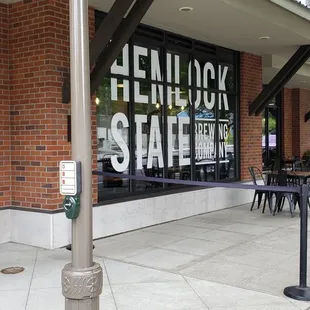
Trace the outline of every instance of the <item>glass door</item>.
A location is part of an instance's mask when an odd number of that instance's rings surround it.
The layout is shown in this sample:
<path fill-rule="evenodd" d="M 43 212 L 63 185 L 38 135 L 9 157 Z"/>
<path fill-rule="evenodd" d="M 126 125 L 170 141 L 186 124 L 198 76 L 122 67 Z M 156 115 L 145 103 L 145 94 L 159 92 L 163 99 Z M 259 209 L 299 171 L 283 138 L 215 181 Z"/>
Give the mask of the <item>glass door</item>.
<path fill-rule="evenodd" d="M 281 133 L 281 93 L 269 103 L 265 110 L 263 114 L 262 125 L 262 157 L 263 167 L 266 169 L 270 169 L 274 163 L 278 160 L 280 160 L 282 152 Z"/>

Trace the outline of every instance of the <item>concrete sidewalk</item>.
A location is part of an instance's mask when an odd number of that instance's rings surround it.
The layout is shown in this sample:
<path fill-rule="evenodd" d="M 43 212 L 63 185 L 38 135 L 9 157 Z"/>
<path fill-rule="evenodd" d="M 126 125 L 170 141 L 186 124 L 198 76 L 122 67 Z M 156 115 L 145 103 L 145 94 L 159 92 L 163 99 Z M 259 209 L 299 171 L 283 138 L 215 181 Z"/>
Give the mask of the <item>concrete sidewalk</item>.
<path fill-rule="evenodd" d="M 204 309 L 219 310 L 223 309 L 236 310 L 284 310 L 309 309 L 310 302 L 299 302 L 285 297 L 282 292 L 284 287 L 299 284 L 299 218 L 297 210 L 295 218 L 291 218 L 287 208 L 282 212 L 273 217 L 268 211 L 263 215 L 260 210 L 249 211 L 250 205 L 239 207 L 193 217 L 95 241 L 95 260 L 103 266 L 105 272 L 104 281 L 104 292 L 101 297 L 101 310 L 200 310 Z M 23 273 L 12 275 L 0 274 L 0 310 L 64 310 L 64 299 L 61 293 L 60 273 L 64 265 L 69 262 L 71 253 L 65 249 L 50 251 L 11 243 L 0 245 L 0 269 L 12 266 L 21 266 L 26 269 Z"/>

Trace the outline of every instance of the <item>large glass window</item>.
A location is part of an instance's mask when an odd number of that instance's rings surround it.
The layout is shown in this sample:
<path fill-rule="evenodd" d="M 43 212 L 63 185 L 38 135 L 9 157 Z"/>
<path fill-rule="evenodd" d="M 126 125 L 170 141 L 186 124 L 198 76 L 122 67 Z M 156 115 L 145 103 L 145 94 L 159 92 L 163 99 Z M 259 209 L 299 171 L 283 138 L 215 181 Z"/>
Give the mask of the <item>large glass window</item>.
<path fill-rule="evenodd" d="M 146 36 L 147 27 L 143 26 L 143 31 L 136 33 L 125 47 L 98 89 L 96 101 L 97 105 L 97 124 L 98 170 L 106 173 L 111 172 L 114 176 L 99 176 L 99 201 L 133 193 L 168 190 L 180 185 L 144 180 L 144 177 L 205 181 L 236 180 L 238 176 L 238 166 L 237 147 L 238 127 L 236 121 L 239 100 L 237 91 L 238 75 L 237 52 L 182 38 L 176 40 L 177 36 L 162 31 L 163 38 Z M 128 180 L 127 174 L 138 176 L 139 180 Z"/>

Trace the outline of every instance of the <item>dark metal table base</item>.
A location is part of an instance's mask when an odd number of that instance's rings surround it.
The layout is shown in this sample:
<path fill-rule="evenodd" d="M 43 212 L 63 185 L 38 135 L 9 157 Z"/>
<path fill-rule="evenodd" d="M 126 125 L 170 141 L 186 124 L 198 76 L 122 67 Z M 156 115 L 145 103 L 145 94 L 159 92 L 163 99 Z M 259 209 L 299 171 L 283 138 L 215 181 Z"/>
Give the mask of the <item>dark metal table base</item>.
<path fill-rule="evenodd" d="M 284 290 L 284 294 L 288 297 L 298 300 L 303 301 L 310 301 L 310 288 L 308 287 L 302 288 L 304 287 L 296 286 L 289 286 L 291 287 L 286 287 Z"/>

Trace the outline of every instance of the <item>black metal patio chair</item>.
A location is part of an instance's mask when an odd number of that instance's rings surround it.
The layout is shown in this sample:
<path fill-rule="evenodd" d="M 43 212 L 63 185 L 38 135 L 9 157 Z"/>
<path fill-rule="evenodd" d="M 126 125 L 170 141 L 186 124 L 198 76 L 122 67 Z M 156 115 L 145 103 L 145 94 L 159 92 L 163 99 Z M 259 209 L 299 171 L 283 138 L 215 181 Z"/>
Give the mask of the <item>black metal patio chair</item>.
<path fill-rule="evenodd" d="M 251 210 L 252 212 L 256 199 L 257 196 L 258 198 L 258 206 L 257 208 L 259 209 L 263 198 L 264 196 L 263 213 L 264 213 L 267 200 L 269 206 L 270 212 L 272 212 L 272 208 L 271 203 L 270 194 L 268 190 L 255 190 L 255 191 L 251 207 L 250 211 Z M 248 167 L 254 185 L 267 185 L 267 183 L 260 169 L 256 167 Z"/>
<path fill-rule="evenodd" d="M 278 212 L 282 211 L 284 204 L 286 198 L 288 202 L 291 215 L 293 218 L 293 214 L 295 207 L 296 209 L 296 204 L 299 200 L 299 197 L 294 194 L 296 193 L 284 192 L 277 192 L 276 195 L 276 201 L 273 212 L 273 216 L 277 212 Z M 277 178 L 277 182 L 278 186 L 287 186 L 285 187 L 294 186 L 298 186 L 300 181 L 298 177 L 296 177 L 292 174 L 288 176 L 287 171 L 278 171 L 278 173 L 274 176 Z"/>

